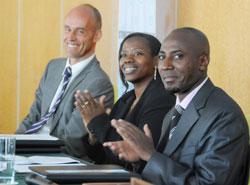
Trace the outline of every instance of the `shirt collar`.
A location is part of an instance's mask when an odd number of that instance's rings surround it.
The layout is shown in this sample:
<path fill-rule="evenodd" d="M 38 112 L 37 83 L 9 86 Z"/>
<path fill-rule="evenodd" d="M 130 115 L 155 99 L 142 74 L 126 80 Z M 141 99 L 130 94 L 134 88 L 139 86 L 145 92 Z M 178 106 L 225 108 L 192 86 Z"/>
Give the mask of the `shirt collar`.
<path fill-rule="evenodd" d="M 72 71 L 72 78 L 73 78 L 79 74 L 90 62 L 95 56 L 95 54 L 91 55 L 93 56 L 88 57 L 88 58 L 81 61 L 73 65 L 70 65 L 69 61 L 69 57 L 67 60 L 66 65 L 63 71 L 62 75 L 64 75 L 66 68 L 70 66 Z"/>
<path fill-rule="evenodd" d="M 180 105 L 183 109 L 186 109 L 189 104 L 200 89 L 205 83 L 208 79 L 208 77 L 206 77 L 201 84 L 194 89 L 180 102 L 179 96 L 177 95 L 176 101 L 176 105 Z"/>

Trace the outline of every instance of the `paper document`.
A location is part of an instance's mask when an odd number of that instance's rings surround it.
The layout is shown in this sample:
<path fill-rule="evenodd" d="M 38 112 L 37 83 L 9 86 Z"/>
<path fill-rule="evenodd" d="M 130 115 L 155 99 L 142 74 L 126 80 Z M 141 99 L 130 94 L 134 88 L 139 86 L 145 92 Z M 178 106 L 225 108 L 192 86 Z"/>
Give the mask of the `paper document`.
<path fill-rule="evenodd" d="M 15 164 L 17 165 L 34 164 L 40 164 L 47 165 L 60 164 L 77 163 L 79 163 L 80 162 L 76 160 L 69 157 L 61 157 L 43 156 L 35 156 L 27 157 L 16 155 L 15 158 Z"/>
<path fill-rule="evenodd" d="M 69 157 L 60 157 L 42 156 L 35 156 L 27 157 L 16 155 L 15 158 L 15 163 L 14 167 L 16 171 L 22 173 L 26 172 L 30 172 L 31 171 L 27 168 L 30 166 L 35 165 L 40 165 L 44 166 L 49 165 L 56 165 L 56 166 L 68 164 L 72 165 L 73 164 L 79 164 L 81 163 L 80 162 L 76 160 Z M 85 164 L 80 164 L 82 165 L 84 165 Z"/>
<path fill-rule="evenodd" d="M 16 138 L 16 140 L 43 140 L 54 141 L 58 140 L 58 138 L 50 135 L 48 134 L 16 134 L 14 135 Z"/>
<path fill-rule="evenodd" d="M 13 136 L 17 139 L 15 140 L 46 140 L 53 141 L 60 140 L 56 137 L 52 136 L 48 134 L 14 134 L 10 135 L 6 134 L 0 134 L 0 136 Z"/>

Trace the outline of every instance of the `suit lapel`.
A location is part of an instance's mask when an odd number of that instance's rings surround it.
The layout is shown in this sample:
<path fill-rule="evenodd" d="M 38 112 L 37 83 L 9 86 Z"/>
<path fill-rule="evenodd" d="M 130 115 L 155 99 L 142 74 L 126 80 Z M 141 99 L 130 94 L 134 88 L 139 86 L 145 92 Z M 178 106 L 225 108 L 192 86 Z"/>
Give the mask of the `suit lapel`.
<path fill-rule="evenodd" d="M 189 131 L 195 123 L 199 118 L 199 115 L 195 108 L 193 104 L 190 104 L 188 109 L 184 111 L 183 116 L 182 114 L 181 118 L 178 123 L 177 128 L 174 133 L 172 137 L 168 142 L 166 150 L 167 154 L 171 155 L 174 151 L 180 144 L 188 133 Z"/>
<path fill-rule="evenodd" d="M 48 80 L 48 87 L 50 87 L 46 89 L 45 95 L 46 101 L 44 101 L 44 105 L 45 109 L 43 110 L 46 110 L 45 115 L 48 111 L 53 98 L 54 97 L 58 87 L 63 77 L 63 75 L 62 74 L 66 64 L 67 59 L 63 59 L 57 64 L 59 65 L 53 66 L 55 67 L 51 70 L 55 71 L 51 74 L 54 76 L 50 77 L 54 80 Z"/>
<path fill-rule="evenodd" d="M 161 133 L 161 135 L 159 139 L 158 144 L 159 144 L 165 133 L 168 129 L 170 125 L 172 114 L 173 116 L 174 109 L 174 105 L 165 116 L 163 120 L 162 128 Z M 157 148 L 159 147 L 158 145 Z"/>
<path fill-rule="evenodd" d="M 128 116 L 129 117 L 128 113 L 132 104 L 135 99 L 135 97 L 134 90 L 133 90 L 131 91 L 130 91 L 122 97 L 117 108 L 118 111 L 119 109 L 119 113 L 117 110 L 114 117 L 116 119 L 126 119 L 127 121 L 126 117 Z"/>
<path fill-rule="evenodd" d="M 54 116 L 50 132 L 52 133 L 56 126 L 59 122 L 58 121 L 62 115 L 63 111 L 64 105 L 67 101 L 67 100 L 71 94 L 71 93 L 78 85 L 80 83 L 85 79 L 86 75 L 92 71 L 92 67 L 97 64 L 97 61 L 95 57 L 90 61 L 90 62 L 75 78 L 72 82 L 69 87 L 65 93 L 65 94 Z"/>
<path fill-rule="evenodd" d="M 90 74 L 92 70 L 95 65 L 97 65 L 98 62 L 97 61 L 95 57 L 94 57 L 84 69 L 75 77 L 74 82 L 73 80 L 68 89 L 69 90 L 67 90 L 65 95 L 69 92 L 70 92 L 78 86 L 78 84 L 82 82 L 89 72 Z"/>
<path fill-rule="evenodd" d="M 207 81 L 198 92 L 190 103 L 187 108 L 184 112 L 178 123 L 177 127 L 172 137 L 169 141 L 164 151 L 165 154 L 171 155 L 177 148 L 182 142 L 186 136 L 200 117 L 200 112 L 204 107 L 209 96 L 215 88 L 209 78 Z M 163 129 L 167 130 L 167 127 Z M 164 132 L 162 132 L 162 135 L 164 135 Z"/>

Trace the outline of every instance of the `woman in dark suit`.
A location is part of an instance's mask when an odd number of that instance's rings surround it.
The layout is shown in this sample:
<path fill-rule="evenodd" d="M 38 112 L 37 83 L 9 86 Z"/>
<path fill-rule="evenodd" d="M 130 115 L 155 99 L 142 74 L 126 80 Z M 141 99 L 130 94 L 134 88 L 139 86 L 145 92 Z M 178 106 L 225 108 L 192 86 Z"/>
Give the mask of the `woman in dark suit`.
<path fill-rule="evenodd" d="M 129 35 L 122 41 L 119 52 L 119 56 L 120 74 L 127 91 L 128 85 L 127 81 L 132 82 L 134 89 L 125 93 L 115 104 L 112 109 L 110 114 L 105 113 L 104 101 L 105 97 L 101 97 L 98 103 L 87 90 L 85 92 L 77 91 L 75 95 L 76 100 L 75 104 L 82 116 L 84 124 L 88 132 L 88 135 L 85 140 L 88 156 L 97 163 L 118 164 L 128 167 L 126 163 L 113 154 L 110 149 L 102 146 L 105 141 L 117 141 L 122 139 L 116 131 L 111 125 L 111 119 L 123 119 L 135 124 L 139 128 L 143 130 L 144 125 L 147 124 L 152 133 L 153 140 L 155 145 L 157 144 L 161 133 L 162 122 L 165 115 L 175 103 L 175 97 L 165 90 L 157 70 L 158 55 L 161 45 L 159 41 L 154 36 L 142 33 L 134 33 Z"/>

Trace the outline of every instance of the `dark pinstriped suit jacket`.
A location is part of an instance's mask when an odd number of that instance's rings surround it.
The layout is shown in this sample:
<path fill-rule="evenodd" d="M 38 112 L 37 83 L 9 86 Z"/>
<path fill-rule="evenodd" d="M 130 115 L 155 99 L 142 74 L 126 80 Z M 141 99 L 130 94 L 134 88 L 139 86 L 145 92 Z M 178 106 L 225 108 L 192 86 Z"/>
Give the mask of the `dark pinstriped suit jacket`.
<path fill-rule="evenodd" d="M 183 114 L 171 139 L 162 153 L 156 152 L 147 163 L 141 176 L 146 180 L 158 185 L 199 185 L 203 184 L 224 185 L 241 185 L 246 182 L 248 166 L 247 160 L 248 158 L 248 143 L 249 139 L 248 126 L 245 118 L 240 108 L 224 91 L 217 87 L 215 87 L 209 79 L 194 97 Z M 163 135 L 168 126 L 172 110 L 165 117 L 163 122 L 162 135 Z"/>

